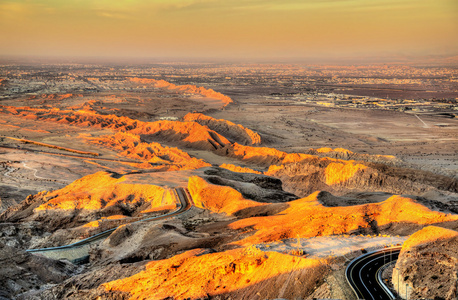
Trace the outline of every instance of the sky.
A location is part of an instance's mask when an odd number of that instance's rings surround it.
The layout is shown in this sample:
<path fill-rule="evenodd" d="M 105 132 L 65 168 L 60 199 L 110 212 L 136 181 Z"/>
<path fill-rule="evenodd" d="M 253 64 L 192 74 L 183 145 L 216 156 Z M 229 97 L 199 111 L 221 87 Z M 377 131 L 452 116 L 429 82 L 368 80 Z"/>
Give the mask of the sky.
<path fill-rule="evenodd" d="M 0 0 L 0 56 L 91 57 L 181 59 L 283 60 L 306 59 L 331 60 L 338 59 L 415 57 L 449 55 L 458 55 L 458 0 Z"/>

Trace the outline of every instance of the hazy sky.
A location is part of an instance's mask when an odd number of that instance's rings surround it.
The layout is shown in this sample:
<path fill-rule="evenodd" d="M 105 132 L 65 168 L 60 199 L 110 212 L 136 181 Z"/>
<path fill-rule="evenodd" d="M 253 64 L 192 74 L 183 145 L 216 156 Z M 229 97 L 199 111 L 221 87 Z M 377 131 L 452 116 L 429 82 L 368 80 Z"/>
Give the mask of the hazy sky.
<path fill-rule="evenodd" d="M 164 58 L 228 58 L 232 59 L 245 58 L 277 59 L 294 58 L 318 58 L 331 59 L 336 58 L 410 56 L 429 55 L 458 55 L 458 0 L 0 0 L 0 55 L 69 56 L 151 57 Z"/>

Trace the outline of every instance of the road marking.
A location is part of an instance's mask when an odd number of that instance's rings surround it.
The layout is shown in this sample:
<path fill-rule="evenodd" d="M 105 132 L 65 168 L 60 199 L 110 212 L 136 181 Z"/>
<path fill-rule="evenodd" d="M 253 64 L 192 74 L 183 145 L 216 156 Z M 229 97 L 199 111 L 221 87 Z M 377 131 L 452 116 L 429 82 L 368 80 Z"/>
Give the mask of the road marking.
<path fill-rule="evenodd" d="M 371 265 L 369 264 L 374 263 L 374 265 L 378 265 L 380 263 L 377 261 L 385 257 L 385 254 L 383 250 L 381 253 L 375 253 L 367 257 L 367 259 L 370 259 L 371 257 L 375 257 L 370 260 L 361 267 L 359 271 L 359 278 L 361 282 L 361 283 L 365 288 L 373 300 L 375 300 L 375 298 L 369 290 L 369 288 L 365 285 L 363 280 L 362 277 L 362 272 L 365 267 Z M 376 287 L 373 287 L 373 289 L 377 292 L 377 291 Z M 369 279 L 369 284 L 373 285 L 372 284 L 372 283 Z M 376 293 L 376 294 L 377 295 L 378 293 Z"/>
<path fill-rule="evenodd" d="M 394 247 L 390 249 L 380 250 L 368 253 L 354 259 L 350 263 L 347 267 L 345 272 L 347 281 L 351 287 L 358 298 L 365 297 L 361 291 L 353 278 L 356 274 L 355 270 L 357 265 L 362 264 L 366 261 L 372 257 L 377 257 L 366 264 L 359 270 L 359 278 L 360 282 L 369 294 L 373 300 L 375 300 L 368 288 L 364 283 L 361 272 L 361 269 L 363 268 L 371 262 L 381 259 L 388 254 L 389 252 L 392 256 Z M 395 248 L 400 250 L 402 247 L 395 247 Z M 380 282 L 377 281 L 378 284 L 383 287 Z M 389 295 L 388 294 L 389 299 L 394 299 Z M 371 267 L 368 269 L 370 270 L 373 268 Z M 382 295 L 376 295 L 380 297 Z"/>

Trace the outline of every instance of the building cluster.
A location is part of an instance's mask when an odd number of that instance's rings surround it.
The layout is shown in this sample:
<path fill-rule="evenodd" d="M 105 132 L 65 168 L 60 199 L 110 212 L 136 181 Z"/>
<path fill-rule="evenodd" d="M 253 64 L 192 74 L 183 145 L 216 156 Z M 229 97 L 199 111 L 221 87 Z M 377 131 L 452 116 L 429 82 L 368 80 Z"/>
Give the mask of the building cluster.
<path fill-rule="evenodd" d="M 254 94 L 266 96 L 266 101 L 275 100 L 293 100 L 298 103 L 334 107 L 347 107 L 356 108 L 410 110 L 415 111 L 457 110 L 458 92 L 458 69 L 451 67 L 420 67 L 400 65 L 348 66 L 331 66 L 288 64 L 217 64 L 181 63 L 157 63 L 145 65 L 118 66 L 73 64 L 35 65 L 0 65 L 0 99 L 36 96 L 44 94 L 76 93 L 80 94 L 116 91 L 144 93 L 158 89 L 148 84 L 139 85 L 129 79 L 136 77 L 163 80 L 178 85 L 193 85 L 206 87 L 230 96 L 249 97 Z"/>

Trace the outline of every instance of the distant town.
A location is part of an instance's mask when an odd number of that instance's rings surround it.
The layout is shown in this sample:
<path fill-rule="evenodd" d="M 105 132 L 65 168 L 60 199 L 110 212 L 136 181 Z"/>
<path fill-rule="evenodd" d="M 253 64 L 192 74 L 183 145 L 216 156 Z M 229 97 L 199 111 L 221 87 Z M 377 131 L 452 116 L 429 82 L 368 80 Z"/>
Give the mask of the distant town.
<path fill-rule="evenodd" d="M 150 92 L 151 86 L 132 84 L 124 80 L 136 76 L 157 79 L 164 79 L 171 83 L 182 84 L 205 85 L 231 95 L 243 96 L 244 92 L 251 93 L 255 91 L 266 99 L 266 105 L 271 101 L 289 100 L 297 104 L 304 104 L 331 107 L 395 110 L 416 113 L 438 113 L 446 117 L 456 117 L 458 110 L 458 69 L 450 67 L 412 66 L 401 65 L 397 66 L 310 66 L 288 65 L 261 65 L 203 64 L 176 63 L 133 66 L 115 66 L 72 64 L 58 65 L 4 65 L 0 66 L 0 100 L 28 96 L 32 97 L 40 94 L 91 93 L 115 91 L 138 92 Z"/>

